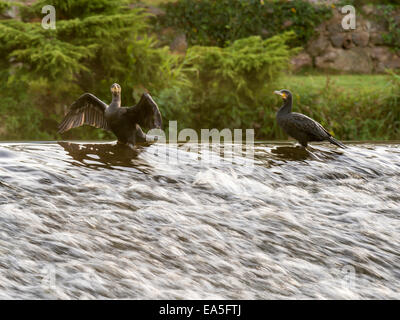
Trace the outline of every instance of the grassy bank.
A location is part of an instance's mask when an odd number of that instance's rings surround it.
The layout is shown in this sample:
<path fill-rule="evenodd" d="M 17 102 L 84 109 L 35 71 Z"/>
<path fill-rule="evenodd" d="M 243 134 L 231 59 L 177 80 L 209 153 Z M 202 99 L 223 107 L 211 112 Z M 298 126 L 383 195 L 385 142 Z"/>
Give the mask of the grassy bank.
<path fill-rule="evenodd" d="M 295 90 L 299 89 L 307 91 L 320 90 L 324 89 L 328 82 L 332 85 L 336 86 L 345 92 L 350 93 L 378 92 L 382 94 L 390 94 L 392 90 L 393 79 L 388 75 L 336 75 L 314 74 L 306 75 L 295 75 L 287 76 L 282 79 L 282 84 L 286 83 Z"/>
<path fill-rule="evenodd" d="M 275 115 L 282 103 L 280 98 L 273 94 L 273 90 L 285 88 L 292 91 L 294 98 L 293 111 L 303 113 L 322 123 L 335 136 L 343 140 L 400 140 L 400 86 L 393 76 L 387 75 L 300 75 L 282 76 L 273 86 L 267 84 L 263 96 L 263 100 L 246 107 L 245 116 L 241 117 L 242 109 L 234 105 L 230 111 L 225 110 L 219 125 L 215 122 L 210 126 L 203 126 L 206 121 L 198 121 L 198 114 L 190 112 L 193 103 L 190 99 L 190 95 L 172 90 L 163 91 L 157 98 L 166 120 L 178 120 L 178 125 L 180 129 L 187 127 L 194 128 L 198 130 L 202 128 L 255 128 L 256 139 L 286 139 L 287 137 L 277 125 Z M 211 106 L 204 118 L 218 118 L 220 110 Z M 242 121 L 239 125 L 233 123 L 230 119 L 231 113 L 235 113 L 235 121 Z"/>

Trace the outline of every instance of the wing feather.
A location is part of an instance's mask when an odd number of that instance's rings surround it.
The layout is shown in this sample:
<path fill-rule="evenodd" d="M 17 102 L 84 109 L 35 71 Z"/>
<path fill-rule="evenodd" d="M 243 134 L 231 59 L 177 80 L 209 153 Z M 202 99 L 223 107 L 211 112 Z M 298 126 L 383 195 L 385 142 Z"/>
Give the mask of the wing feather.
<path fill-rule="evenodd" d="M 101 118 L 102 118 L 100 113 L 97 109 L 96 112 L 95 126 L 98 128 L 101 126 Z"/>
<path fill-rule="evenodd" d="M 292 119 L 296 121 L 291 121 L 291 123 L 296 129 L 308 134 L 311 134 L 319 138 L 326 138 L 331 137 L 331 134 L 320 124 L 314 120 L 307 116 L 299 113 L 294 113 L 294 111 L 291 115 Z"/>
<path fill-rule="evenodd" d="M 97 128 L 101 128 L 106 130 L 110 130 L 110 129 L 105 118 L 105 111 L 108 105 L 93 95 L 89 93 L 85 93 L 79 98 L 71 105 L 69 110 L 62 121 L 59 126 L 59 133 L 63 133 L 73 128 L 81 126 L 85 124 L 93 126 Z"/>
<path fill-rule="evenodd" d="M 93 107 L 90 106 L 88 110 L 89 114 L 89 124 L 93 126 L 95 123 L 94 116 L 94 112 L 95 112 Z"/>
<path fill-rule="evenodd" d="M 90 125 L 89 112 L 90 108 L 86 108 L 84 111 L 84 119 L 85 117 L 84 121 L 88 122 Z"/>
<path fill-rule="evenodd" d="M 127 114 L 130 119 L 141 126 L 148 127 L 149 129 L 158 128 L 162 129 L 162 119 L 161 114 L 158 107 L 156 103 L 148 93 L 142 94 L 142 96 L 138 104 L 134 106 L 126 108 Z"/>
<path fill-rule="evenodd" d="M 90 126 L 92 122 L 91 121 L 91 116 L 90 118 L 91 111 L 91 107 L 87 108 L 85 110 L 85 116 L 86 120 L 89 124 Z"/>

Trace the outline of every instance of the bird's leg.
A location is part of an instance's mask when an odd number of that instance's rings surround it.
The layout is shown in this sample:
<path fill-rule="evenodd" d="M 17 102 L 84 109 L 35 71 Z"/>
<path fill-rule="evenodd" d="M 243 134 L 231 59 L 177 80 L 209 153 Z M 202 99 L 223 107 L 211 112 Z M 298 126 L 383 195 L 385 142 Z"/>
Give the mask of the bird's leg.
<path fill-rule="evenodd" d="M 138 140 L 138 141 L 143 142 L 154 142 L 158 140 L 158 137 L 156 136 L 147 135 L 142 131 L 141 127 L 137 124 L 136 125 L 136 134 L 139 139 Z"/>

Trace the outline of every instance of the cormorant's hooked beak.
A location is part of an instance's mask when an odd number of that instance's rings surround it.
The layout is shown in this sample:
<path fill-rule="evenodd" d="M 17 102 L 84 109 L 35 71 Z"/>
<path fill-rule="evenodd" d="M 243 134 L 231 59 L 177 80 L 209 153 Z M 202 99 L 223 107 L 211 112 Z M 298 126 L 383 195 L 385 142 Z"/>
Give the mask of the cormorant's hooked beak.
<path fill-rule="evenodd" d="M 280 95 L 284 100 L 285 98 L 286 100 L 287 96 L 286 94 L 281 92 L 282 91 L 274 91 L 274 94 Z"/>

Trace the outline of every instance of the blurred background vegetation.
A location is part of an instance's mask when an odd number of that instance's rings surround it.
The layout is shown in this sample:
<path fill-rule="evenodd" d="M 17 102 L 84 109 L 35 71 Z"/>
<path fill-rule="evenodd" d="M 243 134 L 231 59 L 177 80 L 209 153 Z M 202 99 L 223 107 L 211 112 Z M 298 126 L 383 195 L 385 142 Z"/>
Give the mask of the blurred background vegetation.
<path fill-rule="evenodd" d="M 294 111 L 303 112 L 319 121 L 342 140 L 375 140 L 400 139 L 400 76 L 389 69 L 385 75 L 348 75 L 320 74 L 308 69 L 295 74 L 291 71 L 290 60 L 315 34 L 315 28 L 332 15 L 332 5 L 317 5 L 301 0 L 179 0 L 175 1 L 151 0 L 65 0 L 9 1 L 0 0 L 0 68 L 0 140 L 114 139 L 113 135 L 90 127 L 75 128 L 61 136 L 57 134 L 57 126 L 69 105 L 84 92 L 91 92 L 106 102 L 110 101 L 110 85 L 117 81 L 122 87 L 122 101 L 125 106 L 133 105 L 146 87 L 159 105 L 166 126 L 169 120 L 178 120 L 178 128 L 254 128 L 257 140 L 287 139 L 276 124 L 275 113 L 282 102 L 271 92 L 285 87 L 294 93 Z M 386 22 L 391 28 L 386 40 L 400 47 L 399 20 L 391 20 L 390 10 L 397 9 L 396 1 L 380 1 L 388 13 Z M 57 11 L 56 30 L 46 30 L 41 27 L 41 7 L 53 4 Z M 178 31 L 185 35 L 188 47 L 185 53 L 170 50 L 171 35 Z M 17 8 L 18 13 L 14 18 L 7 15 L 11 8 Z"/>

